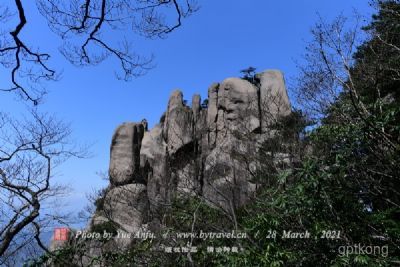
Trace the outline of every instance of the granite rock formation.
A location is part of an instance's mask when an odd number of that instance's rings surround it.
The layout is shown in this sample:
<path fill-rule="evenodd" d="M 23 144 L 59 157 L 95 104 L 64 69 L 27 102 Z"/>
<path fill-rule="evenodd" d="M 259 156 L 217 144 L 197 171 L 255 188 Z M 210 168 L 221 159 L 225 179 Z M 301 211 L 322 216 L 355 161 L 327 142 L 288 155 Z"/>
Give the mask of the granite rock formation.
<path fill-rule="evenodd" d="M 109 174 L 110 178 L 110 185 L 105 196 L 103 210 L 97 210 L 92 220 L 92 225 L 109 220 L 117 222 L 121 229 L 128 232 L 133 232 L 160 220 L 163 209 L 174 197 L 187 194 L 201 196 L 211 205 L 227 210 L 245 204 L 255 192 L 257 185 L 251 178 L 251 172 L 257 170 L 257 163 L 251 160 L 256 154 L 261 143 L 277 133 L 269 127 L 279 118 L 290 114 L 291 108 L 282 73 L 276 70 L 268 70 L 256 75 L 252 81 L 239 78 L 229 78 L 220 83 L 213 83 L 208 90 L 208 106 L 201 105 L 200 95 L 193 95 L 191 107 L 184 104 L 182 92 L 178 90 L 173 91 L 168 102 L 167 109 L 160 122 L 148 131 L 145 119 L 140 123 L 125 123 L 117 128 L 112 138 Z"/>

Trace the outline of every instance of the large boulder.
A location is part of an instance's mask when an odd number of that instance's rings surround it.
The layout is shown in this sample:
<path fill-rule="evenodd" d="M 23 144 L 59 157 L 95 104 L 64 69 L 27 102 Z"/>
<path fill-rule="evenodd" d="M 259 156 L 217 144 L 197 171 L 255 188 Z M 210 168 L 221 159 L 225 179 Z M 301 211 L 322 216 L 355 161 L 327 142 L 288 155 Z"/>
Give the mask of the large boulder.
<path fill-rule="evenodd" d="M 282 72 L 278 70 L 268 70 L 257 74 L 256 77 L 260 84 L 260 98 L 261 120 L 262 131 L 265 132 L 269 131 L 271 127 L 271 124 L 274 124 L 278 118 L 289 115 L 291 111 L 291 106 L 285 84 L 284 77 Z"/>
<path fill-rule="evenodd" d="M 200 96 L 194 94 L 191 108 L 184 103 L 182 91 L 178 90 L 173 91 L 169 99 L 165 118 L 148 132 L 145 119 L 140 123 L 124 123 L 115 131 L 112 142 L 110 168 L 111 188 L 105 199 L 105 211 L 113 214 L 113 218 L 128 231 L 133 231 L 147 221 L 153 222 L 161 219 L 163 213 L 173 197 L 181 195 L 201 195 L 212 205 L 228 210 L 244 205 L 254 194 L 258 185 L 253 178 L 259 165 L 257 161 L 260 145 L 278 132 L 272 131 L 271 127 L 277 119 L 290 114 L 290 105 L 282 72 L 274 70 L 268 70 L 256 75 L 253 82 L 239 78 L 229 78 L 219 83 L 212 84 L 208 90 L 208 106 L 202 106 Z M 286 161 L 286 157 L 281 157 L 277 160 Z M 100 222 L 105 218 L 99 217 Z"/>
<path fill-rule="evenodd" d="M 149 229 L 154 232 L 158 232 L 165 226 L 166 212 L 173 198 L 183 196 L 200 196 L 211 205 L 222 209 L 230 213 L 234 209 L 244 205 L 253 197 L 259 185 L 254 177 L 264 160 L 259 161 L 260 147 L 279 132 L 272 127 L 279 118 L 290 114 L 291 108 L 282 72 L 275 70 L 268 70 L 256 75 L 252 82 L 245 79 L 229 78 L 219 83 L 212 84 L 208 90 L 208 106 L 201 104 L 200 95 L 193 95 L 191 108 L 184 102 L 182 92 L 178 90 L 172 91 L 164 117 L 148 132 L 147 120 L 143 120 L 139 123 L 125 123 L 117 128 L 112 138 L 109 173 L 111 183 L 103 200 L 92 218 L 89 228 L 112 221 L 117 225 L 118 230 L 132 234 Z M 271 163 L 275 165 L 290 164 L 290 158 L 284 153 L 275 153 Z M 116 238 L 105 244 L 113 249 L 127 248 L 131 245 L 129 241 L 120 240 Z M 101 250 L 92 249 L 87 252 L 91 255 L 101 255 Z"/>
<path fill-rule="evenodd" d="M 175 90 L 171 95 L 169 101 L 163 129 L 163 136 L 167 143 L 168 153 L 172 154 L 185 145 L 193 141 L 194 133 L 193 117 L 193 113 L 191 109 L 183 103 L 183 96 L 181 90 Z"/>
<path fill-rule="evenodd" d="M 144 127 L 142 123 L 135 123 L 127 122 L 129 123 L 124 123 L 117 128 L 114 133 L 112 139 L 110 151 L 110 165 L 109 170 L 110 182 L 115 185 L 122 185 L 134 182 L 144 182 L 142 177 L 140 177 L 139 169 L 140 163 L 140 151 L 141 143 L 144 133 Z"/>
<path fill-rule="evenodd" d="M 259 147 L 255 141 L 259 135 L 253 133 L 247 136 L 250 140 L 239 139 L 237 136 L 229 136 L 225 142 L 220 143 L 211 151 L 205 156 L 204 165 L 203 181 L 202 194 L 207 201 L 213 205 L 221 208 L 230 213 L 232 209 L 243 205 L 253 196 L 257 186 L 253 181 L 252 173 L 255 173 L 253 160 L 256 159 Z"/>
<path fill-rule="evenodd" d="M 147 187 L 143 184 L 130 184 L 122 186 L 111 189 L 106 195 L 104 199 L 104 204 L 103 213 L 105 218 L 115 223 L 120 230 L 130 233 L 134 233 L 140 230 L 143 224 L 147 223 L 149 218 L 149 201 L 147 195 Z"/>
<path fill-rule="evenodd" d="M 219 129 L 224 127 L 230 131 L 236 130 L 248 132 L 252 132 L 260 127 L 260 118 L 258 102 L 259 100 L 257 87 L 246 80 L 238 78 L 228 78 L 222 82 L 218 91 L 218 105 L 219 115 L 223 112 L 223 116 L 218 116 L 217 123 Z"/>
<path fill-rule="evenodd" d="M 167 145 L 163 138 L 163 128 L 161 124 L 158 124 L 148 132 L 146 132 L 143 138 L 140 154 L 140 167 L 147 176 L 147 184 L 148 196 L 154 206 L 160 203 L 164 202 L 167 193 L 166 190 L 169 178 L 167 167 Z"/>
<path fill-rule="evenodd" d="M 208 102 L 207 115 L 208 137 L 208 144 L 211 148 L 215 146 L 216 139 L 216 135 L 218 110 L 218 95 L 219 85 L 218 83 L 214 83 L 209 87 L 208 92 Z"/>
<path fill-rule="evenodd" d="M 200 95 L 196 94 L 192 96 L 192 109 L 194 120 L 196 123 L 198 120 L 200 115 L 200 111 L 201 107 L 200 106 L 201 99 Z"/>

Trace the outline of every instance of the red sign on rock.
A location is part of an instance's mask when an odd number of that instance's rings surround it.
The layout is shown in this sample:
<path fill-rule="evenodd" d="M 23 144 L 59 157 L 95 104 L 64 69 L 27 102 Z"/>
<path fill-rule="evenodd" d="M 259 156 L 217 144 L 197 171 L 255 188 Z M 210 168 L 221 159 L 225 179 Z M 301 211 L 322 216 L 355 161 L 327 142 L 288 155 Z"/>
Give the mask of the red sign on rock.
<path fill-rule="evenodd" d="M 54 231 L 53 240 L 63 241 L 67 241 L 68 240 L 69 232 L 69 228 L 65 227 L 57 227 L 59 228 L 55 228 Z"/>

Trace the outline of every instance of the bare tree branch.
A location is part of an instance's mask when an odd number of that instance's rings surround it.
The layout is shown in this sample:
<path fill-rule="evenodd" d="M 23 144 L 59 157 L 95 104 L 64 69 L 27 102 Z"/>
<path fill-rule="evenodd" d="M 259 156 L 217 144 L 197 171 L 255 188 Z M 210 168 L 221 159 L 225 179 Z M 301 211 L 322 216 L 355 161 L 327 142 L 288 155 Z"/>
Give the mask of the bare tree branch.
<path fill-rule="evenodd" d="M 84 151 L 72 150 L 68 142 L 70 131 L 66 125 L 52 118 L 32 110 L 32 117 L 23 121 L 15 121 L 5 114 L 1 114 L 0 135 L 0 214 L 0 262 L 5 259 L 15 241 L 30 225 L 38 223 L 43 204 L 47 199 L 62 194 L 64 189 L 51 183 L 53 168 L 71 156 L 84 157 Z"/>
<path fill-rule="evenodd" d="M 132 31 L 146 38 L 164 38 L 182 25 L 182 20 L 198 10 L 197 4 L 192 0 L 137 0 L 133 1 L 119 0 L 74 0 L 70 1 L 52 0 L 36 0 L 37 7 L 40 12 L 47 20 L 49 28 L 61 37 L 63 44 L 59 51 L 68 61 L 77 66 L 88 66 L 98 64 L 110 57 L 114 58 L 119 62 L 120 70 L 116 74 L 118 79 L 128 80 L 143 75 L 154 67 L 153 56 L 143 57 L 134 49 L 131 41 L 127 41 L 131 35 L 126 30 L 132 25 Z M 47 92 L 42 86 L 43 82 L 58 80 L 58 72 L 53 68 L 49 66 L 50 54 L 41 52 L 30 47 L 29 40 L 21 39 L 21 34 L 28 23 L 33 23 L 26 16 L 24 5 L 21 0 L 15 0 L 13 6 L 15 8 L 18 19 L 17 23 L 8 34 L 0 32 L 0 62 L 6 69 L 10 69 L 10 85 L 0 84 L 0 91 L 15 92 L 36 106 Z M 14 16 L 7 6 L 0 6 L 0 21 L 5 22 Z"/>

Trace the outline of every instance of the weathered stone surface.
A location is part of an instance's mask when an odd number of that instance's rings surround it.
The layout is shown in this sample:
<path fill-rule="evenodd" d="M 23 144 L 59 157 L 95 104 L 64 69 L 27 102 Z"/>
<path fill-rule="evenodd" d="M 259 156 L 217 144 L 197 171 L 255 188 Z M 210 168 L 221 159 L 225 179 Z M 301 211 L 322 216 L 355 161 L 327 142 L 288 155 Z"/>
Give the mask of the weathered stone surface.
<path fill-rule="evenodd" d="M 162 125 L 158 124 L 150 131 L 145 133 L 143 138 L 142 143 L 140 154 L 140 165 L 143 170 L 147 175 L 147 184 L 148 196 L 153 204 L 161 202 L 165 199 L 166 195 L 166 187 L 168 174 L 167 167 L 167 145 L 164 140 L 163 137 Z"/>
<path fill-rule="evenodd" d="M 224 112 L 223 116 L 218 116 L 217 122 L 218 128 L 225 128 L 229 131 L 238 130 L 240 131 L 251 132 L 260 127 L 260 116 L 258 106 L 258 94 L 257 89 L 254 85 L 247 81 L 239 78 L 228 78 L 222 82 L 218 91 L 218 110 Z"/>
<path fill-rule="evenodd" d="M 189 143 L 193 141 L 193 131 L 194 127 L 193 122 L 193 114 L 191 109 L 183 104 L 183 96 L 181 91 L 175 90 L 171 95 L 169 100 L 168 107 L 164 124 L 163 133 L 165 139 L 166 139 L 168 151 L 171 155 L 184 145 Z"/>
<path fill-rule="evenodd" d="M 176 192 L 185 195 L 196 195 L 196 193 L 198 193 L 199 186 L 199 182 L 196 178 L 196 163 L 192 161 L 188 163 L 184 165 L 184 167 L 177 170 L 175 174 L 177 178 L 177 185 Z"/>
<path fill-rule="evenodd" d="M 216 138 L 216 132 L 217 128 L 216 124 L 217 122 L 218 108 L 218 93 L 219 85 L 218 83 L 214 83 L 209 87 L 208 92 L 208 102 L 207 115 L 208 137 L 208 143 L 211 147 L 215 146 Z"/>
<path fill-rule="evenodd" d="M 200 95 L 196 94 L 194 94 L 192 100 L 192 110 L 195 123 L 199 118 L 200 114 L 200 105 L 201 99 Z"/>
<path fill-rule="evenodd" d="M 109 174 L 111 183 L 116 185 L 127 184 L 136 180 L 136 182 L 143 182 L 139 175 L 140 155 L 139 157 L 141 143 L 144 133 L 144 127 L 142 124 L 132 123 L 124 123 L 116 129 L 113 135 L 110 151 L 110 161 Z"/>
<path fill-rule="evenodd" d="M 159 124 L 157 124 L 149 131 L 145 133 L 141 143 L 140 158 L 140 166 L 145 168 L 146 163 L 153 165 L 161 158 L 165 156 L 166 152 L 166 147 L 167 145 L 164 140 L 162 134 L 162 126 Z"/>
<path fill-rule="evenodd" d="M 109 191 L 106 195 L 104 201 L 104 208 L 103 212 L 105 218 L 116 223 L 120 229 L 126 232 L 133 233 L 137 232 L 141 228 L 143 224 L 147 222 L 149 217 L 149 201 L 147 195 L 147 187 L 143 184 L 129 184 L 117 187 Z"/>
<path fill-rule="evenodd" d="M 258 134 L 252 134 L 252 136 L 247 136 L 241 139 L 234 135 L 228 135 L 223 142 L 216 146 L 206 157 L 204 163 L 204 173 L 202 194 L 208 202 L 229 212 L 234 207 L 238 207 L 245 204 L 255 192 L 256 184 L 251 182 L 252 178 L 250 170 L 254 173 L 254 168 L 252 162 L 248 159 L 255 159 L 258 149 L 257 144 L 254 139 L 256 139 Z M 250 137 L 250 141 L 245 139 Z"/>
<path fill-rule="evenodd" d="M 264 132 L 269 130 L 270 124 L 276 121 L 279 116 L 285 116 L 290 114 L 291 110 L 291 106 L 287 92 L 285 84 L 284 77 L 281 71 L 277 70 L 267 70 L 263 72 L 256 75 L 256 79 L 258 79 L 260 83 L 260 99 L 261 119 L 262 129 Z"/>
<path fill-rule="evenodd" d="M 175 195 L 201 195 L 212 205 L 229 211 L 233 208 L 243 205 L 253 196 L 258 185 L 253 181 L 252 173 L 256 172 L 258 164 L 252 160 L 257 158 L 260 144 L 271 137 L 271 130 L 268 126 L 279 117 L 290 114 L 290 105 L 282 73 L 273 69 L 256 75 L 254 83 L 238 78 L 229 78 L 220 83 L 213 83 L 208 90 L 208 106 L 200 106 L 200 95 L 193 96 L 191 108 L 184 104 L 182 92 L 176 89 L 170 96 L 165 117 L 155 126 L 150 131 L 146 131 L 147 123 L 144 119 L 140 124 L 126 123 L 118 127 L 113 137 L 111 152 L 110 173 L 112 188 L 106 195 L 104 213 L 98 220 L 102 220 L 110 215 L 127 232 L 137 231 L 142 225 L 160 225 L 165 207 Z M 289 160 L 283 156 L 278 159 L 283 162 Z"/>

